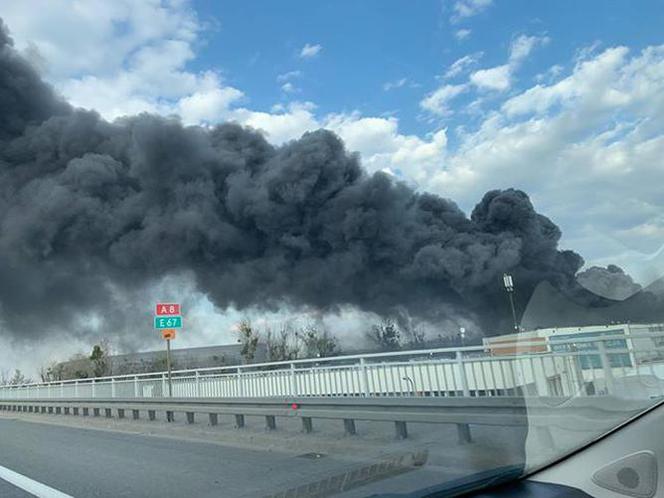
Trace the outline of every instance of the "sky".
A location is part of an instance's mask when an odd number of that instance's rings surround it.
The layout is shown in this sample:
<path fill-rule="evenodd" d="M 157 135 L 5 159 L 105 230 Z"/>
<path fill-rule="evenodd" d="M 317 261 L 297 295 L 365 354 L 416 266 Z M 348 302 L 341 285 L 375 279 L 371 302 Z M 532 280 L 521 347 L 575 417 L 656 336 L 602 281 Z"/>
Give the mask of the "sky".
<path fill-rule="evenodd" d="M 143 111 L 180 116 L 184 123 L 207 125 L 231 120 L 263 131 L 269 140 L 278 145 L 322 126 L 338 133 L 371 171 L 385 170 L 420 189 L 454 199 L 467 213 L 488 189 L 515 187 L 528 192 L 538 210 L 553 219 L 563 230 L 562 246 L 581 253 L 588 265 L 618 263 L 645 286 L 663 273 L 664 205 L 664 58 L 664 7 L 660 1 L 603 0 L 538 2 L 524 0 L 308 1 L 67 0 L 33 1 L 3 0 L 1 14 L 18 48 L 67 100 L 78 106 L 94 109 L 109 120 Z M 204 317 L 210 305 L 198 303 Z"/>

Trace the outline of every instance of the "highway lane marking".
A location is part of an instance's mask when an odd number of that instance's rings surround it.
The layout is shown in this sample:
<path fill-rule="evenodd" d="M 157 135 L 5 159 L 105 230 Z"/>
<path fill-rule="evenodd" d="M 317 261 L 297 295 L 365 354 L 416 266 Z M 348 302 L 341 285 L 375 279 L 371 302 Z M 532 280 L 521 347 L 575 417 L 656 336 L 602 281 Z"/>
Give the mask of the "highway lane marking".
<path fill-rule="evenodd" d="M 74 498 L 70 495 L 66 494 L 48 486 L 2 466 L 0 466 L 0 479 L 4 480 L 25 491 L 39 498 Z"/>

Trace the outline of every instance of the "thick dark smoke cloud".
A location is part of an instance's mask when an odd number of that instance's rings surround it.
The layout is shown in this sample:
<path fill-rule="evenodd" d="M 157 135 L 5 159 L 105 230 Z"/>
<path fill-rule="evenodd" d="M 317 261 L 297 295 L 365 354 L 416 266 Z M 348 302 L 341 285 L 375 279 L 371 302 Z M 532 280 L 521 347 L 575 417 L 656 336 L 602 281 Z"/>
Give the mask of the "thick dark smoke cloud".
<path fill-rule="evenodd" d="M 519 284 L 518 302 L 524 304 L 537 283 L 546 279 L 559 289 L 570 285 L 583 260 L 576 253 L 557 250 L 560 231 L 549 219 L 535 211 L 527 195 L 519 190 L 490 191 L 483 197 L 469 218 L 451 201 L 429 193 L 419 193 L 381 173 L 368 174 L 335 134 L 320 129 L 278 148 L 271 145 L 257 132 L 229 123 L 210 129 L 182 126 L 178 121 L 145 114 L 109 123 L 93 112 L 75 109 L 62 102 L 16 52 L 4 30 L 0 30 L 0 310 L 6 331 L 32 338 L 50 326 L 70 327 L 76 317 L 89 312 L 102 312 L 123 293 L 135 293 L 168 274 L 188 272 L 217 306 L 277 308 L 284 305 L 332 311 L 344 304 L 386 315 L 399 307 L 420 318 L 434 320 L 453 314 L 476 318 L 492 331 L 509 318 L 500 274 L 510 270 Z"/>
<path fill-rule="evenodd" d="M 585 288 L 598 295 L 617 301 L 621 301 L 639 292 L 643 288 L 639 284 L 634 282 L 630 275 L 626 274 L 621 268 L 615 265 L 609 265 L 605 267 L 594 266 L 587 269 L 577 275 L 577 281 Z"/>

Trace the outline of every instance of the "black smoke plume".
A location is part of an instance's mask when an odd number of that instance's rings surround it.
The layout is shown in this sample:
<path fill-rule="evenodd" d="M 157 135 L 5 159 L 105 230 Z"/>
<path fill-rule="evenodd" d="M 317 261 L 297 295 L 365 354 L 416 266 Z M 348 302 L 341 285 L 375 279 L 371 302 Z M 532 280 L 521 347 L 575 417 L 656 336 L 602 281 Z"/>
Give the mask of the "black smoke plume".
<path fill-rule="evenodd" d="M 143 114 L 109 123 L 94 112 L 72 108 L 59 97 L 16 52 L 4 28 L 0 30 L 0 314 L 4 330 L 22 338 L 35 337 L 49 327 L 73 327 L 80 314 L 102 312 L 124 292 L 137 292 L 166 275 L 186 272 L 194 276 L 197 286 L 219 307 L 276 309 L 281 306 L 308 307 L 331 312 L 345 304 L 387 316 L 399 307 L 418 318 L 434 321 L 454 315 L 475 318 L 492 332 L 511 319 L 500 275 L 509 270 L 519 284 L 518 304 L 523 307 L 536 284 L 545 279 L 557 288 L 570 286 L 583 260 L 574 252 L 557 250 L 561 232 L 549 219 L 535 211 L 527 195 L 519 190 L 488 191 L 468 218 L 452 201 L 433 194 L 418 192 L 382 173 L 368 174 L 335 134 L 320 129 L 280 147 L 271 146 L 257 131 L 226 123 L 211 129 L 182 125 L 178 120 Z M 119 332 L 111 322 L 108 329 Z"/>

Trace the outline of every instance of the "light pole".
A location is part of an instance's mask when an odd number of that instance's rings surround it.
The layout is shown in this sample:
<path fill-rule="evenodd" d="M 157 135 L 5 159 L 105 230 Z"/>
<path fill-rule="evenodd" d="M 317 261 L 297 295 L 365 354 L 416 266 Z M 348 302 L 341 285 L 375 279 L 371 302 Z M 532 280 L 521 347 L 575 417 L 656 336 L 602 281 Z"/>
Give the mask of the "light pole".
<path fill-rule="evenodd" d="M 513 296 L 514 292 L 514 284 L 512 276 L 507 273 L 503 273 L 503 280 L 504 286 L 508 295 L 512 313 L 515 332 L 519 332 L 519 327 L 516 314 Z"/>

